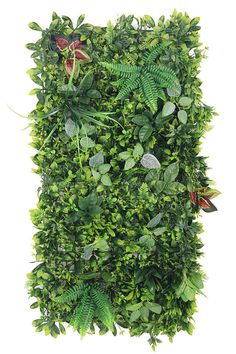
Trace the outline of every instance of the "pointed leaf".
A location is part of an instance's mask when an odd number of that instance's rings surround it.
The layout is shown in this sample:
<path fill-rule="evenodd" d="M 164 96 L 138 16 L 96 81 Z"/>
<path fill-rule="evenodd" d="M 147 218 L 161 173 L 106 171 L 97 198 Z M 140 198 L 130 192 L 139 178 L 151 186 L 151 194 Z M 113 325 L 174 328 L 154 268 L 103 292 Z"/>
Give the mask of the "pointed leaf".
<path fill-rule="evenodd" d="M 164 173 L 164 181 L 169 183 L 170 182 L 174 181 L 178 175 L 179 171 L 179 163 L 177 162 L 170 164 L 166 169 Z"/>
<path fill-rule="evenodd" d="M 162 216 L 161 212 L 160 214 L 159 212 L 155 217 L 150 220 L 147 225 L 148 228 L 152 228 L 159 224 L 161 220 Z"/>
<path fill-rule="evenodd" d="M 181 123 L 186 124 L 187 120 L 187 114 L 185 110 L 179 110 L 177 116 L 178 114 L 178 118 Z"/>
<path fill-rule="evenodd" d="M 186 96 L 182 97 L 179 99 L 179 104 L 184 107 L 190 106 L 193 100 L 192 98 L 188 97 L 184 97 Z"/>
<path fill-rule="evenodd" d="M 166 117 L 172 114 L 175 110 L 175 104 L 169 101 L 167 101 L 164 105 L 162 111 L 162 116 L 165 117 Z"/>
<path fill-rule="evenodd" d="M 132 158 L 128 158 L 125 163 L 124 168 L 124 170 L 128 170 L 132 168 L 136 163 L 134 159 Z"/>
<path fill-rule="evenodd" d="M 75 122 L 70 118 L 65 122 L 65 130 L 67 135 L 71 138 L 73 138 L 76 133 L 76 131 L 77 127 Z"/>
<path fill-rule="evenodd" d="M 141 142 L 145 142 L 151 135 L 153 131 L 153 129 L 151 125 L 145 125 L 141 127 L 139 131 L 139 138 Z"/>

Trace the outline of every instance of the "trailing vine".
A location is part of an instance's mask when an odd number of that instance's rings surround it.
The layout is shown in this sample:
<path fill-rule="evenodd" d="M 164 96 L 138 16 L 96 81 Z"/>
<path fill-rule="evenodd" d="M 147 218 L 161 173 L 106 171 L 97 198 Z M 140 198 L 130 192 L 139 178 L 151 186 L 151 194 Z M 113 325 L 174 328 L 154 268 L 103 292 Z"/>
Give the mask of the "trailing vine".
<path fill-rule="evenodd" d="M 211 212 L 217 210 L 211 199 L 219 194 L 208 178 L 205 158 L 199 155 L 201 138 L 206 132 L 215 112 L 213 108 L 202 102 L 201 80 L 197 77 L 204 50 L 199 42 L 199 19 L 174 11 L 168 21 L 162 16 L 156 23 L 148 14 L 140 18 L 121 15 L 113 25 L 110 21 L 105 28 L 84 23 L 84 14 L 78 18 L 75 26 L 68 16 L 59 17 L 54 11 L 49 28 L 43 29 L 33 21 L 28 27 L 41 33 L 41 37 L 34 43 L 28 43 L 26 48 L 31 49 L 35 67 L 28 70 L 28 74 L 37 85 L 29 94 L 36 94 L 38 100 L 35 108 L 28 116 L 32 140 L 31 145 L 37 150 L 32 159 L 36 166 L 34 170 L 42 179 L 37 206 L 30 211 L 31 219 L 37 230 L 34 237 L 35 262 L 39 263 L 28 275 L 28 289 L 30 297 L 35 299 L 30 308 L 40 309 L 40 317 L 32 322 L 37 331 L 57 337 L 60 333 L 65 334 L 64 323 L 68 324 L 83 336 L 87 333 L 94 333 L 97 326 L 101 335 L 109 331 L 116 335 L 119 329 L 127 329 L 132 337 L 148 332 L 150 344 L 154 350 L 162 334 L 172 339 L 177 332 L 183 330 L 192 334 L 197 295 L 202 294 L 205 276 L 199 262 L 203 244 L 199 236 L 203 227 L 197 220 L 201 210 Z"/>

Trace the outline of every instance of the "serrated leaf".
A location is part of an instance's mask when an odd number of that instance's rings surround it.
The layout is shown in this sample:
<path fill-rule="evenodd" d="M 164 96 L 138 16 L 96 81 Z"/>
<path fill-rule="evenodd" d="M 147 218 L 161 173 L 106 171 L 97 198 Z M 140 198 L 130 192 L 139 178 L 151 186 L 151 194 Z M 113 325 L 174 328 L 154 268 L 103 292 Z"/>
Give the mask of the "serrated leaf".
<path fill-rule="evenodd" d="M 89 165 L 92 167 L 96 167 L 100 165 L 104 164 L 104 157 L 102 153 L 100 152 L 96 154 L 89 159 Z"/>
<path fill-rule="evenodd" d="M 129 158 L 125 161 L 124 170 L 128 170 L 135 166 L 136 163 L 134 159 L 133 158 Z"/>
<path fill-rule="evenodd" d="M 133 156 L 136 157 L 142 156 L 144 151 L 144 150 L 141 144 L 139 143 L 137 143 L 134 148 L 133 152 Z"/>
<path fill-rule="evenodd" d="M 162 216 L 161 212 L 160 214 L 159 212 L 155 217 L 150 220 L 147 225 L 148 228 L 152 228 L 159 224 L 161 220 Z"/>
<path fill-rule="evenodd" d="M 131 313 L 130 320 L 132 322 L 136 321 L 141 315 L 141 313 L 138 309 L 137 311 L 134 311 Z"/>
<path fill-rule="evenodd" d="M 164 181 L 168 183 L 171 182 L 175 181 L 176 177 L 178 176 L 179 170 L 179 163 L 177 162 L 170 164 L 166 169 L 164 173 Z"/>
<path fill-rule="evenodd" d="M 169 101 L 167 101 L 164 105 L 162 111 L 162 116 L 165 117 L 166 117 L 172 114 L 175 110 L 175 104 Z"/>
<path fill-rule="evenodd" d="M 184 107 L 190 106 L 193 100 L 192 98 L 188 97 L 184 97 L 186 96 L 182 97 L 179 99 L 179 104 Z"/>
<path fill-rule="evenodd" d="M 91 148 L 95 146 L 95 143 L 91 138 L 87 137 L 83 137 L 80 139 L 80 143 L 82 147 L 88 149 L 86 148 Z"/>
<path fill-rule="evenodd" d="M 73 138 L 76 133 L 76 131 L 77 127 L 75 122 L 70 118 L 65 122 L 65 130 L 67 135 L 71 138 Z"/>
<path fill-rule="evenodd" d="M 105 174 L 106 173 L 110 170 L 111 166 L 110 164 L 101 164 L 100 166 L 99 164 L 98 170 L 101 174 Z"/>
<path fill-rule="evenodd" d="M 184 110 L 179 110 L 177 115 L 180 122 L 184 124 L 186 124 L 187 120 L 187 112 Z"/>
<path fill-rule="evenodd" d="M 104 174 L 103 176 L 102 174 L 101 181 L 105 186 L 111 186 L 112 184 L 112 182 L 108 174 Z"/>
<path fill-rule="evenodd" d="M 139 138 L 141 142 L 145 142 L 151 135 L 153 131 L 153 129 L 151 125 L 145 125 L 141 127 L 139 131 Z"/>

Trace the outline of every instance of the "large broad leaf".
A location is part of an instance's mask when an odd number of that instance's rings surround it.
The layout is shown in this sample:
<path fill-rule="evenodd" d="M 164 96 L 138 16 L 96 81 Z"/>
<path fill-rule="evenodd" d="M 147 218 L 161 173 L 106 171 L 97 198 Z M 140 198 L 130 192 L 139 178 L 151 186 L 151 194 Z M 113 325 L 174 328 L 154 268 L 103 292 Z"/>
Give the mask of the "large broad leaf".
<path fill-rule="evenodd" d="M 109 175 L 107 173 L 103 175 L 102 174 L 101 180 L 102 184 L 104 184 L 106 186 L 111 186 L 112 184 L 112 182 Z"/>
<path fill-rule="evenodd" d="M 178 176 L 179 170 L 179 163 L 177 162 L 170 164 L 166 169 L 164 173 L 164 181 L 168 183 L 171 182 L 175 181 L 176 177 Z"/>
<path fill-rule="evenodd" d="M 171 115 L 175 110 L 175 104 L 173 104 L 173 103 L 169 101 L 165 103 L 162 110 L 162 116 L 165 117 Z"/>
<path fill-rule="evenodd" d="M 187 120 L 187 114 L 185 110 L 179 110 L 177 116 L 178 114 L 178 118 L 181 123 L 186 124 Z"/>
<path fill-rule="evenodd" d="M 76 128 L 77 130 L 76 124 L 70 117 L 65 123 L 65 130 L 67 135 L 71 138 L 73 138 L 73 137 L 76 133 Z"/>
<path fill-rule="evenodd" d="M 162 309 L 161 305 L 157 304 L 158 303 L 146 302 L 145 306 L 151 311 L 157 314 L 160 314 L 162 310 Z"/>
<path fill-rule="evenodd" d="M 97 239 L 99 240 L 96 240 L 93 244 L 94 249 L 99 249 L 99 250 L 104 252 L 109 251 L 110 248 L 106 240 L 102 239 Z"/>
<path fill-rule="evenodd" d="M 135 117 L 131 120 L 136 124 L 141 126 L 145 125 L 148 125 L 149 123 L 149 119 L 145 114 L 141 115 L 143 114 L 137 114 L 139 115 L 135 115 Z"/>
<path fill-rule="evenodd" d="M 147 153 L 148 154 L 144 154 L 141 160 L 141 163 L 143 167 L 150 169 L 160 168 L 161 165 L 160 164 L 156 157 L 154 155 Z"/>
<path fill-rule="evenodd" d="M 132 312 L 130 317 L 130 321 L 133 322 L 139 318 L 141 314 L 142 313 L 138 310 L 133 312 Z"/>
<path fill-rule="evenodd" d="M 101 174 L 105 174 L 106 173 L 110 170 L 111 166 L 110 164 L 101 164 L 100 166 L 99 164 L 98 170 Z"/>
<path fill-rule="evenodd" d="M 151 125 L 145 125 L 141 127 L 139 131 L 139 138 L 141 142 L 143 142 L 147 140 L 148 140 L 148 139 L 151 135 L 153 131 L 153 129 Z"/>

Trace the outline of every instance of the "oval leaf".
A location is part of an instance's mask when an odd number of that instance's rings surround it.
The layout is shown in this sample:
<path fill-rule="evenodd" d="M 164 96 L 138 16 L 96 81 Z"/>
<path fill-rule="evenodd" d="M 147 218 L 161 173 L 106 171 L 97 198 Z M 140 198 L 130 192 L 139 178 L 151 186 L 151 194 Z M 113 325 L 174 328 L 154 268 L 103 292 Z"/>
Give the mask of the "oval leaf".
<path fill-rule="evenodd" d="M 76 133 L 76 124 L 70 117 L 65 123 L 65 130 L 67 135 L 71 138 L 73 138 L 73 137 Z"/>
<path fill-rule="evenodd" d="M 187 120 L 187 114 L 185 110 L 179 110 L 178 113 L 178 118 L 181 123 L 186 124 Z"/>
<path fill-rule="evenodd" d="M 154 155 L 147 153 L 148 154 L 144 154 L 141 160 L 141 163 L 143 167 L 150 169 L 160 168 L 161 165 L 160 164 L 156 157 Z"/>
<path fill-rule="evenodd" d="M 104 158 L 103 154 L 99 152 L 99 153 L 96 154 L 89 159 L 89 165 L 93 167 L 96 167 L 102 164 L 104 164 Z"/>
<path fill-rule="evenodd" d="M 148 222 L 147 226 L 148 228 L 152 228 L 159 224 L 161 220 L 162 216 L 162 214 L 160 213 L 158 214 Z"/>
<path fill-rule="evenodd" d="M 86 148 L 90 148 L 95 146 L 95 143 L 91 138 L 87 137 L 83 137 L 80 139 L 80 143 L 82 147 Z"/>
<path fill-rule="evenodd" d="M 145 125 L 141 127 L 139 131 L 139 138 L 141 142 L 143 142 L 147 140 L 148 140 L 148 139 L 151 135 L 153 131 L 153 129 L 151 125 Z"/>
<path fill-rule="evenodd" d="M 192 102 L 193 100 L 191 99 L 193 98 L 187 97 L 183 96 L 185 97 L 181 97 L 179 101 L 179 103 L 180 105 L 185 107 L 190 105 Z"/>
<path fill-rule="evenodd" d="M 132 168 L 133 166 L 134 168 L 135 163 L 136 163 L 134 159 L 132 158 L 128 158 L 125 163 L 124 168 L 124 170 L 128 170 Z"/>
<path fill-rule="evenodd" d="M 165 117 L 171 115 L 175 110 L 175 104 L 173 104 L 173 103 L 169 101 L 165 103 L 162 110 L 162 116 Z"/>

